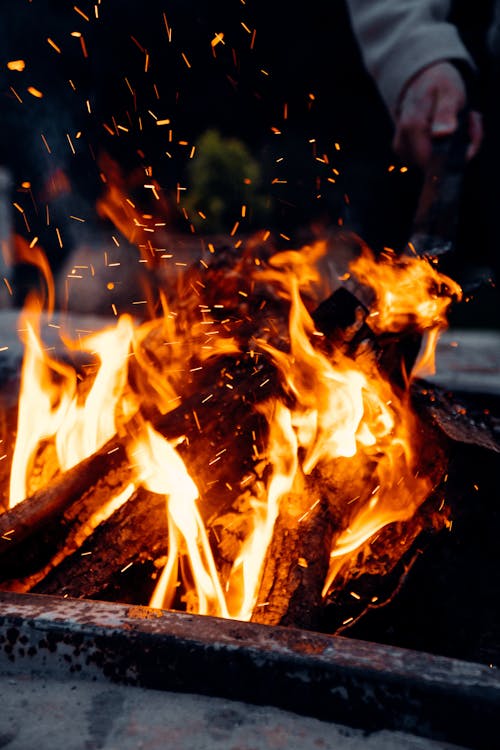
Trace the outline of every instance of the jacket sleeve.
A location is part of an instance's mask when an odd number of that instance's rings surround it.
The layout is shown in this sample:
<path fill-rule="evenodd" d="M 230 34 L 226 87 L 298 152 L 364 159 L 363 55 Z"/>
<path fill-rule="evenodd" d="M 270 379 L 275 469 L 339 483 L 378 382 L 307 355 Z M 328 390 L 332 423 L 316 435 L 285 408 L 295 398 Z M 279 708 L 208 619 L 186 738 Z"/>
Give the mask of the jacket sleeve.
<path fill-rule="evenodd" d="M 346 0 L 352 27 L 366 68 L 374 80 L 391 115 L 395 118 L 401 93 L 409 80 L 420 70 L 435 62 L 446 60 L 460 61 L 474 69 L 474 63 L 463 43 L 456 27 L 447 21 L 451 0 Z"/>

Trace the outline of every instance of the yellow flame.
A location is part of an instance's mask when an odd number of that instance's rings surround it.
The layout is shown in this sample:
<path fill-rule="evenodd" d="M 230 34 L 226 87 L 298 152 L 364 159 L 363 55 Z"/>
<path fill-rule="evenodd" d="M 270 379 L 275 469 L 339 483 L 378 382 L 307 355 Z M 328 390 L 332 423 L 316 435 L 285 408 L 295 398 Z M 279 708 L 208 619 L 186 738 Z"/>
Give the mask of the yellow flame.
<path fill-rule="evenodd" d="M 93 362 L 85 377 L 70 366 L 48 356 L 42 345 L 37 318 L 25 315 L 25 356 L 22 373 L 16 445 L 12 464 L 10 498 L 11 506 L 26 497 L 30 468 L 43 441 L 53 440 L 58 458 L 54 471 L 66 470 L 100 448 L 139 410 L 144 417 L 144 429 L 128 451 L 139 476 L 123 495 L 104 504 L 75 538 L 81 540 L 128 499 L 138 483 L 165 497 L 168 537 L 167 559 L 150 602 L 153 607 L 173 607 L 181 593 L 189 612 L 249 620 L 257 605 L 260 581 L 282 501 L 291 493 L 307 492 L 304 477 L 321 470 L 347 492 L 342 529 L 332 543 L 330 565 L 323 589 L 325 596 L 334 585 L 339 572 L 384 525 L 409 519 L 430 493 L 431 481 L 416 472 L 416 423 L 408 401 L 379 370 L 375 354 L 366 350 L 354 360 L 335 348 L 317 331 L 309 311 L 339 284 L 326 242 L 318 242 L 301 250 L 276 253 L 268 263 L 255 263 L 255 282 L 268 285 L 288 316 L 288 338 L 276 346 L 262 332 L 252 343 L 259 355 L 267 357 L 281 376 L 282 390 L 258 407 L 268 424 L 268 439 L 256 459 L 266 466 L 265 476 L 250 494 L 245 528 L 229 566 L 219 571 L 195 476 L 190 476 L 176 443 L 169 442 L 145 420 L 149 405 L 165 414 L 186 395 L 186 375 L 194 357 L 200 369 L 210 360 L 239 353 L 240 343 L 220 330 L 207 308 L 200 315 L 197 304 L 181 298 L 182 316 L 160 295 L 163 316 L 138 325 L 127 314 L 119 317 L 116 325 L 74 342 L 66 339 L 67 349 L 89 353 Z M 461 289 L 424 259 L 398 259 L 389 250 L 378 260 L 366 248 L 349 268 L 359 282 L 375 289 L 375 301 L 367 321 L 375 334 L 411 330 L 425 332 L 427 341 L 413 373 L 433 368 L 433 353 L 439 333 L 446 325 L 446 313 L 452 297 L 459 297 Z M 145 230 L 144 217 L 126 198 L 121 183 L 111 185 L 99 209 L 132 241 Z M 131 388 L 129 361 L 135 369 Z M 42 256 L 37 265 L 46 271 Z"/>
<path fill-rule="evenodd" d="M 134 331 L 132 320 L 129 315 L 122 315 L 115 328 L 102 331 L 81 341 L 80 345 L 84 351 L 92 352 L 101 362 L 91 388 L 83 403 L 73 398 L 65 416 L 65 420 L 57 432 L 56 439 L 57 454 L 61 468 L 67 470 L 97 450 L 116 433 L 117 429 L 115 418 L 118 405 L 122 403 L 128 375 L 127 360 Z"/>
<path fill-rule="evenodd" d="M 268 459 L 272 469 L 265 501 L 255 498 L 252 502 L 251 530 L 241 547 L 239 554 L 233 565 L 227 586 L 231 617 L 236 619 L 249 620 L 255 607 L 265 556 L 272 538 L 274 526 L 279 513 L 280 500 L 293 488 L 299 466 L 297 456 L 297 440 L 292 424 L 290 411 L 278 402 L 275 407 L 271 423 L 268 450 Z"/>
<path fill-rule="evenodd" d="M 168 545 L 168 559 L 149 605 L 156 607 L 167 607 L 171 605 L 176 592 L 178 571 L 178 556 L 183 555 L 187 558 L 194 581 L 193 589 L 187 591 L 186 598 L 196 602 L 196 606 L 188 603 L 188 608 L 203 614 L 228 617 L 225 601 L 206 531 L 197 506 L 198 490 L 186 469 L 182 460 L 175 448 L 148 424 L 144 440 L 136 445 L 131 453 L 139 471 L 140 481 L 147 489 L 158 494 L 165 494 L 166 498 L 169 535 Z"/>
<path fill-rule="evenodd" d="M 21 378 L 16 441 L 11 470 L 9 496 L 9 506 L 13 507 L 26 497 L 28 472 L 38 447 L 43 440 L 53 436 L 62 424 L 64 417 L 76 391 L 76 376 L 72 368 L 48 357 L 34 328 L 35 320 L 26 320 L 25 329 L 21 332 L 24 337 L 25 351 Z"/>

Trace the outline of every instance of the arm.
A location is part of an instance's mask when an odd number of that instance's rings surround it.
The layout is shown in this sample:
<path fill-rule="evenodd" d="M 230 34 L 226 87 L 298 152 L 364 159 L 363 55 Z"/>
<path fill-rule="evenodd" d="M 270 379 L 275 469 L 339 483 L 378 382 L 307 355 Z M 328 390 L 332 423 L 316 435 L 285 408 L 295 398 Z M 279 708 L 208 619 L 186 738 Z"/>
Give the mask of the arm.
<path fill-rule="evenodd" d="M 430 155 L 432 138 L 448 135 L 456 128 L 458 113 L 468 101 L 465 83 L 456 62 L 474 71 L 474 62 L 462 42 L 455 26 L 447 21 L 451 0 L 346 0 L 352 25 L 365 65 L 375 82 L 395 124 L 394 149 L 400 155 L 424 167 Z M 477 151 L 482 135 L 479 113 L 472 113 L 470 118 L 471 156 Z"/>

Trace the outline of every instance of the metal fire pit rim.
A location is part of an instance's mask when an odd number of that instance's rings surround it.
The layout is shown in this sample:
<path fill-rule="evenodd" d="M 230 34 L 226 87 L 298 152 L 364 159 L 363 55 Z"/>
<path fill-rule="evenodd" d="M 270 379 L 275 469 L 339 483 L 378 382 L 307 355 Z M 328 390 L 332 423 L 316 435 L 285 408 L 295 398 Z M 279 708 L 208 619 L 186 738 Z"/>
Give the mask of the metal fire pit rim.
<path fill-rule="evenodd" d="M 5 671 L 23 669 L 37 675 L 53 672 L 166 691 L 198 693 L 275 707 L 372 731 L 380 729 L 400 730 L 475 748 L 488 748 L 487 737 L 496 725 L 500 700 L 500 673 L 483 665 L 399 648 L 320 633 L 107 602 L 74 599 L 38 594 L 17 594 L 0 591 L 0 663 Z"/>

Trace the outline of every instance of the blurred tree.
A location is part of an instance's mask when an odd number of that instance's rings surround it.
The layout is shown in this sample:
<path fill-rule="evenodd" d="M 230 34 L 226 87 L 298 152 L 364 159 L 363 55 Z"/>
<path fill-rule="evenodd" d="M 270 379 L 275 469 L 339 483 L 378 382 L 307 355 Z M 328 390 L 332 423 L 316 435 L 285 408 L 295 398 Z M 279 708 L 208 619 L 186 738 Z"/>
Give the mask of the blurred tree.
<path fill-rule="evenodd" d="M 236 222 L 242 222 L 248 229 L 262 227 L 270 216 L 270 198 L 262 192 L 262 175 L 260 165 L 243 141 L 234 137 L 230 138 L 222 136 L 219 131 L 211 129 L 204 132 L 197 141 L 195 156 L 189 163 L 187 170 L 188 182 L 188 190 L 183 203 L 189 213 L 190 220 L 198 231 L 213 233 L 229 233 Z"/>

